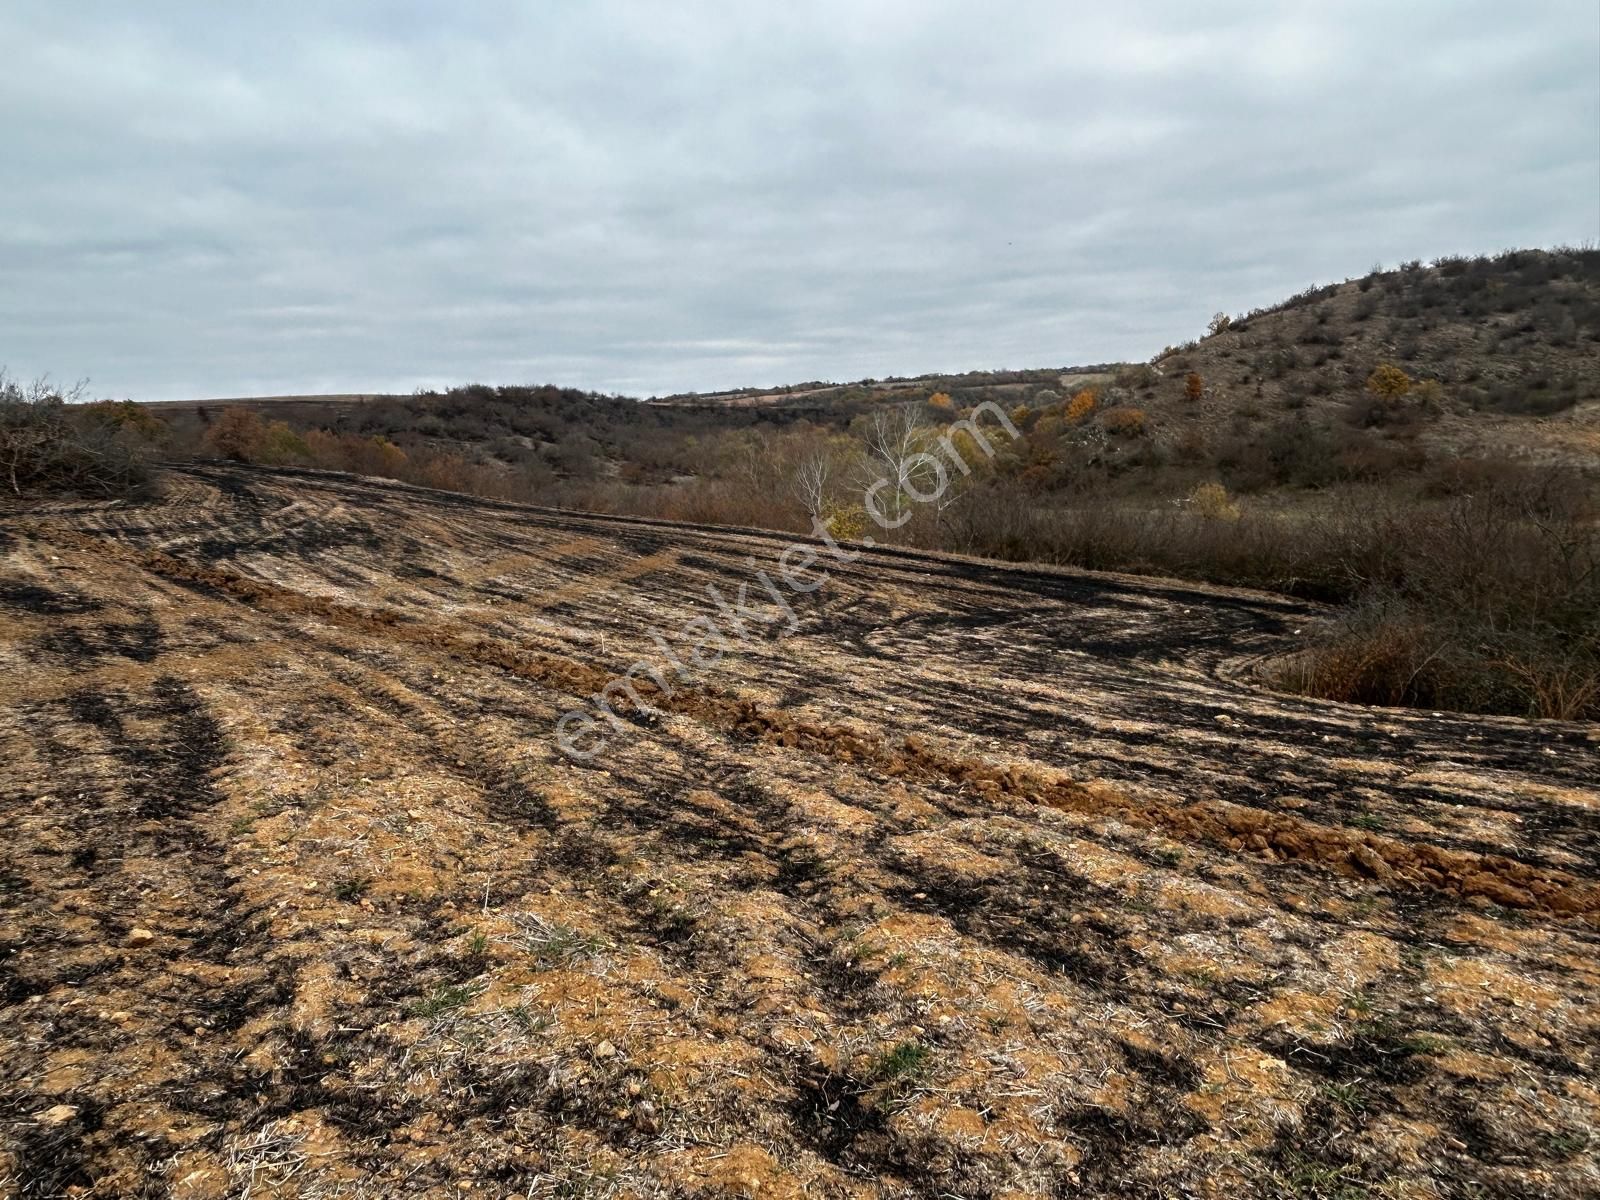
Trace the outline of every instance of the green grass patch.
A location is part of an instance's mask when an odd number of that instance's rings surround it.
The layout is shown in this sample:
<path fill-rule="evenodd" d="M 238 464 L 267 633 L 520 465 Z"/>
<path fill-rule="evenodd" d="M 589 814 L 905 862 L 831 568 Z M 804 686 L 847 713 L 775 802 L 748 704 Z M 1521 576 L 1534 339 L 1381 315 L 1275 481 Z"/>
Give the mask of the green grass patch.
<path fill-rule="evenodd" d="M 903 1082 L 917 1078 L 924 1073 L 932 1057 L 932 1049 L 912 1039 L 899 1043 L 879 1056 L 873 1066 L 872 1074 L 874 1078 L 886 1082 Z"/>
<path fill-rule="evenodd" d="M 363 875 L 352 875 L 341 878 L 333 886 L 332 893 L 336 899 L 345 902 L 354 902 L 360 899 L 369 890 L 372 883 L 371 877 Z"/>
<path fill-rule="evenodd" d="M 479 994 L 482 989 L 472 984 L 442 985 L 428 996 L 412 1003 L 406 1010 L 408 1015 L 415 1017 L 432 1018 L 465 1006 Z"/>

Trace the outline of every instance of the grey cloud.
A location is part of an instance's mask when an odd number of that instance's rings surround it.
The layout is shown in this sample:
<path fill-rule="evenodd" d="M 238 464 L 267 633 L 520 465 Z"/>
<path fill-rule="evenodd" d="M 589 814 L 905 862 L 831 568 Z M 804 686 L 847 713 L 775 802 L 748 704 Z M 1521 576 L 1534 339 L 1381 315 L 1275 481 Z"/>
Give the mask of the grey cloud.
<path fill-rule="evenodd" d="M 819 3 L 785 6 L 702 4 L 238 6 L 13 3 L 0 12 L 0 163 L 0 360 L 18 374 L 92 375 L 96 392 L 147 398 L 543 379 L 639 393 L 828 377 L 1140 358 L 1196 333 L 1212 310 L 1239 310 L 1382 261 L 1600 238 L 1600 15 L 1587 0 L 1510 7 L 1472 1 L 1408 5 Z"/>

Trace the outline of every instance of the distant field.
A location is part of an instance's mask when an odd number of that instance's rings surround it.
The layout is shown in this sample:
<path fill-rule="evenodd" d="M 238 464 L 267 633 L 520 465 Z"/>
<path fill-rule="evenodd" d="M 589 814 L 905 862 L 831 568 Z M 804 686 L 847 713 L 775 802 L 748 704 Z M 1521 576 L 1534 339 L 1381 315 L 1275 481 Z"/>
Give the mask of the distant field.
<path fill-rule="evenodd" d="M 30 1180 L 28 1195 L 1007 1197 L 1053 1195 L 1270 1197 L 1594 1194 L 1600 1106 L 1600 736 L 1595 727 L 1340 706 L 1275 695 L 1250 682 L 1253 663 L 1292 648 L 1313 607 L 1264 594 L 872 549 L 792 601 L 793 625 L 771 605 L 740 643 L 707 589 L 730 599 L 785 549 L 780 535 L 561 513 L 312 472 L 194 466 L 157 503 L 45 505 L 0 531 L 0 1122 L 0 1180 Z M 653 661 L 699 617 L 718 621 L 729 649 L 666 696 L 647 685 L 587 762 L 556 747 L 555 724 L 640 658 Z"/>
<path fill-rule="evenodd" d="M 191 400 L 146 402 L 144 406 L 156 412 L 191 413 L 198 407 L 219 408 L 237 406 L 271 408 L 274 416 L 314 426 L 329 421 L 336 412 L 375 402 L 402 398 L 391 394 L 371 393 L 343 393 L 239 397 L 220 397 Z"/>
<path fill-rule="evenodd" d="M 302 403 L 327 403 L 348 404 L 398 398 L 395 394 L 369 393 L 345 393 L 341 394 L 315 394 L 202 398 L 193 400 L 148 402 L 147 407 L 157 410 L 187 408 L 199 405 Z"/>

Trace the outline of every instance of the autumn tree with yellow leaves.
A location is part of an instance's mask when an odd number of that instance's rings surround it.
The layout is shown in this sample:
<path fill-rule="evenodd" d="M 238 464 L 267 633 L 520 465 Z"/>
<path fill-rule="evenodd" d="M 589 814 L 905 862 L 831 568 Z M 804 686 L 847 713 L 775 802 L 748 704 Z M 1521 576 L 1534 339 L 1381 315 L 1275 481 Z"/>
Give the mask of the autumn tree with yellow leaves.
<path fill-rule="evenodd" d="M 1366 390 L 1376 398 L 1387 403 L 1394 403 L 1407 394 L 1413 386 L 1413 381 L 1402 369 L 1390 362 L 1383 362 L 1366 379 Z"/>

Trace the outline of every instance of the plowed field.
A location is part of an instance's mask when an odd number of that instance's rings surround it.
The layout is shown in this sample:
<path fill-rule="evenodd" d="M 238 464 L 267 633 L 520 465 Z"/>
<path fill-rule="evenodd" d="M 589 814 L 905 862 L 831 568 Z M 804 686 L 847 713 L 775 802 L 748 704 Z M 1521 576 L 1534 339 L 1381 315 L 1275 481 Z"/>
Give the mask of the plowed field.
<path fill-rule="evenodd" d="M 820 551 L 806 590 L 768 601 L 784 537 L 553 512 L 316 473 L 192 467 L 151 504 L 57 504 L 4 519 L 0 559 L 0 1196 L 1450 1197 L 1597 1195 L 1600 1178 L 1600 736 L 1595 727 L 1337 706 L 1272 693 L 1252 684 L 1252 661 L 1291 649 L 1316 610 L 1272 596 L 1122 577 L 1020 569 L 888 550 Z M 668 683 L 610 692 L 614 722 L 590 698 L 642 660 Z M 555 731 L 566 711 L 586 713 L 592 757 L 563 753 Z M 717 650 L 668 674 L 693 640 Z"/>

